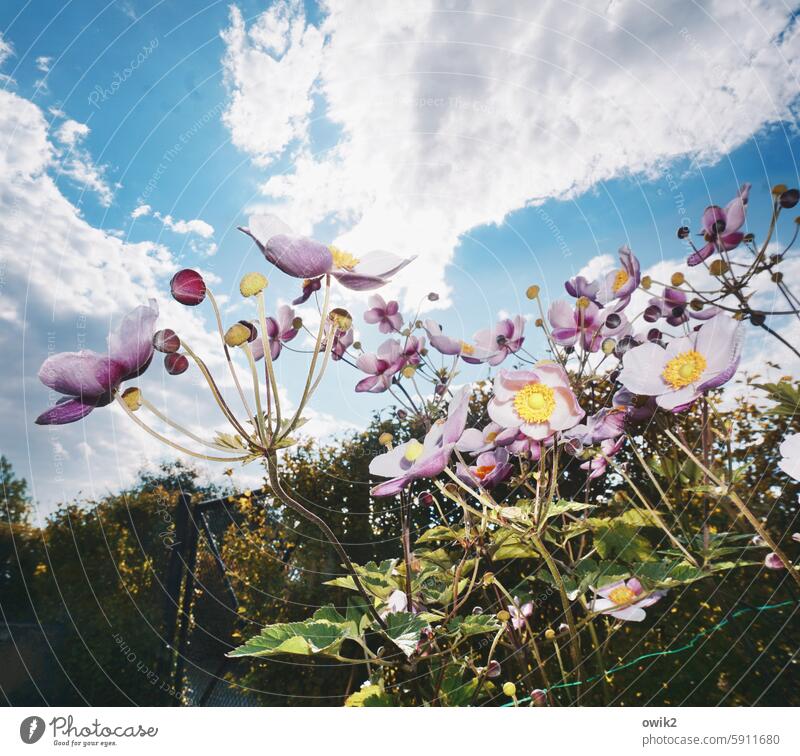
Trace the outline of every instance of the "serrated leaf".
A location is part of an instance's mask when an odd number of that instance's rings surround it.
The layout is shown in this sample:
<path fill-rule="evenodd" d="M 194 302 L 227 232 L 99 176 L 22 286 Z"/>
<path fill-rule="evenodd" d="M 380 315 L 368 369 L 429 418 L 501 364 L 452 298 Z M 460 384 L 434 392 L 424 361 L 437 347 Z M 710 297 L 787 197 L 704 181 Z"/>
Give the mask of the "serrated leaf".
<path fill-rule="evenodd" d="M 448 623 L 447 628 L 448 632 L 459 635 L 464 638 L 476 635 L 480 635 L 492 633 L 496 633 L 502 626 L 496 616 L 487 614 L 474 615 L 470 614 L 462 617 L 460 616 L 454 618 Z"/>
<path fill-rule="evenodd" d="M 492 535 L 492 544 L 493 550 L 491 554 L 492 561 L 521 558 L 535 558 L 539 556 L 538 552 L 530 545 L 523 540 L 519 533 L 507 528 L 501 528 Z"/>
<path fill-rule="evenodd" d="M 439 525 L 428 530 L 416 539 L 417 544 L 442 541 L 453 541 L 464 537 L 465 532 L 463 528 L 456 530 L 444 525 Z"/>
<path fill-rule="evenodd" d="M 371 684 L 350 695 L 346 700 L 344 705 L 347 707 L 376 707 L 396 706 L 397 704 L 394 698 L 388 694 L 378 685 Z"/>
<path fill-rule="evenodd" d="M 568 512 L 581 511 L 595 508 L 595 505 L 579 502 L 570 501 L 562 499 L 555 502 L 550 503 L 546 510 L 545 519 L 550 519 Z"/>
<path fill-rule="evenodd" d="M 427 627 L 428 623 L 417 615 L 406 612 L 398 612 L 387 615 L 386 620 L 387 628 L 383 631 L 408 658 L 415 652 L 423 629 Z"/>
<path fill-rule="evenodd" d="M 242 645 L 227 654 L 231 658 L 249 656 L 260 657 L 284 654 L 308 656 L 315 655 L 337 656 L 344 640 L 356 637 L 356 628 L 332 607 L 324 607 L 316 611 L 311 619 L 301 622 L 282 623 L 266 626 L 258 635 L 251 638 Z"/>

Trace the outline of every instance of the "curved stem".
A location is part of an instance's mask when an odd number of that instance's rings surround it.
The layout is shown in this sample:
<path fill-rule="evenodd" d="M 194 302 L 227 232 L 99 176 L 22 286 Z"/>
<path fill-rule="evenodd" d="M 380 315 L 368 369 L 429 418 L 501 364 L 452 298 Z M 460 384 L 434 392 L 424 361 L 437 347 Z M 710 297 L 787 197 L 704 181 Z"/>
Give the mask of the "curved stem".
<path fill-rule="evenodd" d="M 229 448 L 217 443 L 210 442 L 195 434 L 169 418 L 148 400 L 143 397 L 141 399 L 142 405 L 162 421 L 174 429 L 184 434 L 195 441 L 207 447 L 222 451 L 229 450 Z"/>
<path fill-rule="evenodd" d="M 227 457 L 219 457 L 207 455 L 190 450 L 168 439 L 152 429 L 136 416 L 133 411 L 129 408 L 122 398 L 118 396 L 116 400 L 126 413 L 135 423 L 149 434 L 158 440 L 176 450 L 193 457 L 209 461 L 222 462 L 241 461 L 246 460 L 249 456 Z"/>
<path fill-rule="evenodd" d="M 256 406 L 256 414 L 255 418 L 257 430 L 263 444 L 268 446 L 268 439 L 264 423 L 264 415 L 261 400 L 258 374 L 250 345 L 247 341 L 242 346 L 247 358 L 250 368 L 252 376 L 253 390 Z"/>
<path fill-rule="evenodd" d="M 367 608 L 373 618 L 382 629 L 386 630 L 387 626 L 384 620 L 378 613 L 374 605 L 374 597 L 367 592 L 350 558 L 332 530 L 324 520 L 309 510 L 287 493 L 283 487 L 278 474 L 276 456 L 272 453 L 267 459 L 267 465 L 269 480 L 274 492 L 283 503 L 314 524 L 324 533 L 343 561 L 358 590 L 366 602 Z"/>

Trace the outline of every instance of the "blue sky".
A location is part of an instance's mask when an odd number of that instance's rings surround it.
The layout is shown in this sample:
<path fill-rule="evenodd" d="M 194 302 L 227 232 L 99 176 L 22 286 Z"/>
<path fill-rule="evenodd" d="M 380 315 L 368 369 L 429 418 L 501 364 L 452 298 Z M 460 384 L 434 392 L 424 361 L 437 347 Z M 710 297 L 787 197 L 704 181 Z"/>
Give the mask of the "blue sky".
<path fill-rule="evenodd" d="M 226 319 L 249 315 L 235 295 L 241 272 L 266 267 L 251 243 L 236 230 L 253 210 L 271 209 L 300 231 L 359 250 L 382 247 L 420 256 L 388 292 L 410 305 L 432 287 L 443 295 L 433 316 L 459 337 L 491 324 L 502 313 L 530 312 L 524 288 L 538 282 L 549 298 L 561 297 L 563 281 L 586 266 L 599 271 L 622 243 L 630 244 L 646 267 L 679 265 L 682 252 L 674 230 L 688 219 L 694 227 L 708 202 L 726 203 L 743 180 L 754 182 L 749 216 L 764 222 L 772 183 L 799 184 L 795 115 L 800 44 L 791 8 L 767 2 L 736 9 L 725 3 L 587 3 L 567 14 L 562 3 L 543 3 L 536 12 L 527 3 L 420 3 L 405 12 L 393 6 L 377 17 L 355 3 L 241 2 L 30 2 L 6 1 L 0 8 L 0 148 L 6 156 L 6 194 L 0 206 L 2 272 L 4 415 L 9 417 L 0 445 L 46 507 L 80 492 L 90 497 L 126 484 L 141 463 L 164 456 L 111 411 L 95 413 L 78 427 L 43 432 L 31 423 L 49 398 L 34 376 L 48 349 L 102 348 L 107 330 L 135 302 L 157 295 L 166 325 L 174 324 L 211 349 L 208 313 L 180 313 L 166 298 L 168 277 L 180 266 L 199 267 L 223 296 Z M 363 421 L 386 400 L 354 395 L 357 374 L 347 367 L 331 372 L 315 402 L 318 435 Z M 197 379 L 165 379 L 160 369 L 147 376 L 161 399 L 202 426 L 209 406 Z M 293 299 L 297 283 L 275 271 L 269 293 L 273 302 Z M 301 366 L 287 359 L 280 367 L 288 391 L 302 377 Z M 365 302 L 340 295 L 359 321 Z M 363 342 L 374 349 L 381 338 L 361 325 Z"/>

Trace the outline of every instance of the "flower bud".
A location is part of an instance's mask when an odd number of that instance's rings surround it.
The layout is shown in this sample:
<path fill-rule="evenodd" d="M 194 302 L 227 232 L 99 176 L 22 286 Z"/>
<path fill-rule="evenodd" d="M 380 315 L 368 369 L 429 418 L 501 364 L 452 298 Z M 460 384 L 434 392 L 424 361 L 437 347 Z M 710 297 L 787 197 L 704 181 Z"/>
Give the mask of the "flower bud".
<path fill-rule="evenodd" d="M 652 284 L 652 280 L 650 276 L 643 276 L 640 283 L 643 289 L 648 290 L 650 289 Z"/>
<path fill-rule="evenodd" d="M 689 306 L 694 312 L 699 312 L 703 310 L 704 304 L 700 299 L 695 298 L 690 301 Z"/>
<path fill-rule="evenodd" d="M 230 347 L 237 347 L 249 341 L 251 336 L 251 329 L 239 322 L 230 327 L 226 332 L 224 338 L 226 344 Z"/>
<path fill-rule="evenodd" d="M 393 441 L 393 434 L 386 432 L 380 435 L 378 441 L 381 446 L 391 446 Z"/>
<path fill-rule="evenodd" d="M 643 316 L 644 320 L 651 323 L 656 322 L 660 319 L 661 315 L 661 309 L 656 305 L 649 305 L 644 311 Z"/>
<path fill-rule="evenodd" d="M 413 377 L 416 371 L 416 367 L 412 365 L 408 365 L 403 368 L 401 372 L 402 376 L 409 379 Z"/>
<path fill-rule="evenodd" d="M 499 677 L 502 669 L 500 663 L 495 660 L 491 660 L 488 665 L 486 669 L 486 677 L 490 679 L 495 679 Z"/>
<path fill-rule="evenodd" d="M 723 275 L 729 270 L 729 266 L 723 260 L 717 259 L 712 262 L 709 267 L 709 272 L 713 275 L 718 277 Z"/>
<path fill-rule="evenodd" d="M 534 689 L 530 695 L 531 701 L 534 706 L 543 706 L 547 705 L 547 699 L 546 692 L 541 689 Z"/>
<path fill-rule="evenodd" d="M 690 234 L 690 230 L 687 226 L 683 226 L 678 229 L 677 233 L 677 237 L 682 240 L 687 238 Z"/>
<path fill-rule="evenodd" d="M 302 328 L 303 322 L 302 318 L 298 316 L 293 319 L 292 324 L 292 328 L 295 330 L 299 330 Z"/>
<path fill-rule="evenodd" d="M 431 292 L 427 295 L 427 299 L 432 302 L 434 302 L 439 300 L 439 295 L 435 292 Z"/>
<path fill-rule="evenodd" d="M 502 687 L 502 690 L 505 696 L 513 698 L 516 693 L 516 687 L 514 683 L 510 682 L 505 682 Z"/>
<path fill-rule="evenodd" d="M 537 318 L 535 321 L 535 326 L 539 328 L 543 327 L 543 321 L 541 318 Z"/>
<path fill-rule="evenodd" d="M 435 502 L 433 495 L 429 491 L 425 491 L 420 494 L 418 498 L 419 503 L 425 506 L 433 506 Z"/>
<path fill-rule="evenodd" d="M 544 635 L 547 640 L 551 640 L 555 639 L 556 635 L 556 633 L 552 628 L 548 628 L 545 632 Z"/>
<path fill-rule="evenodd" d="M 477 616 L 482 614 L 483 612 L 483 608 L 479 606 L 475 606 L 472 610 L 472 614 Z"/>
<path fill-rule="evenodd" d="M 776 196 L 780 196 L 789 189 L 785 184 L 777 184 L 772 187 L 771 193 Z"/>
<path fill-rule="evenodd" d="M 137 387 L 129 387 L 121 395 L 122 400 L 130 411 L 134 412 L 140 408 L 142 403 L 141 392 Z"/>
<path fill-rule="evenodd" d="M 685 277 L 683 273 L 678 271 L 672 274 L 671 279 L 671 284 L 676 287 L 681 286 L 685 281 Z"/>
<path fill-rule="evenodd" d="M 179 375 L 183 373 L 188 369 L 189 365 L 188 359 L 185 355 L 177 353 L 172 353 L 165 356 L 164 364 L 167 372 L 172 375 Z"/>
<path fill-rule="evenodd" d="M 612 338 L 607 338 L 603 340 L 601 346 L 602 352 L 607 355 L 613 354 L 616 348 L 616 341 Z"/>
<path fill-rule="evenodd" d="M 355 341 L 352 346 L 356 350 L 360 350 L 362 349 L 362 345 L 360 341 Z"/>
<path fill-rule="evenodd" d="M 199 304 L 204 300 L 206 293 L 206 286 L 202 277 L 197 271 L 190 269 L 184 269 L 177 272 L 171 280 L 170 285 L 172 295 L 179 303 L 190 306 L 195 306 Z"/>
<path fill-rule="evenodd" d="M 396 416 L 401 420 L 405 420 L 406 419 L 408 415 L 407 411 L 406 411 L 402 409 L 398 409 L 396 412 Z"/>
<path fill-rule="evenodd" d="M 243 297 L 251 297 L 256 295 L 263 291 L 268 285 L 268 279 L 262 274 L 258 272 L 251 272 L 244 275 L 240 281 L 240 292 Z"/>
<path fill-rule="evenodd" d="M 621 324 L 621 316 L 616 313 L 612 313 L 607 316 L 605 321 L 605 325 L 610 329 L 614 329 L 618 328 Z"/>
<path fill-rule="evenodd" d="M 781 283 L 783 279 L 783 273 L 779 271 L 775 271 L 771 276 L 771 280 L 775 283 Z"/>
<path fill-rule="evenodd" d="M 757 312 L 753 312 L 750 316 L 750 320 L 753 326 L 761 327 L 765 323 L 766 319 L 765 313 Z"/>
<path fill-rule="evenodd" d="M 589 307 L 591 301 L 585 296 L 580 296 L 576 301 L 576 306 L 581 309 L 585 309 Z"/>
<path fill-rule="evenodd" d="M 790 189 L 780 195 L 779 202 L 782 208 L 786 209 L 790 209 L 796 206 L 800 200 L 800 192 L 796 189 Z"/>
<path fill-rule="evenodd" d="M 352 325 L 352 317 L 347 311 L 342 308 L 333 308 L 328 315 L 329 320 L 335 325 L 338 330 L 343 331 L 349 330 Z"/>
<path fill-rule="evenodd" d="M 651 342 L 655 342 L 660 340 L 662 334 L 660 330 L 656 328 L 653 328 L 648 331 L 647 336 L 647 340 Z"/>
<path fill-rule="evenodd" d="M 538 298 L 540 291 L 540 287 L 537 285 L 532 285 L 527 288 L 526 293 L 527 298 L 531 300 Z"/>
<path fill-rule="evenodd" d="M 497 619 L 502 622 L 506 622 L 510 619 L 510 615 L 508 611 L 504 610 L 499 610 L 496 615 Z"/>
<path fill-rule="evenodd" d="M 173 353 L 178 351 L 181 345 L 180 340 L 176 333 L 170 329 L 163 329 L 156 332 L 153 336 L 153 345 L 156 350 L 163 353 Z"/>
<path fill-rule="evenodd" d="M 778 555 L 773 552 L 766 555 L 764 562 L 765 567 L 772 570 L 781 570 L 786 569 L 786 565 L 782 561 Z"/>

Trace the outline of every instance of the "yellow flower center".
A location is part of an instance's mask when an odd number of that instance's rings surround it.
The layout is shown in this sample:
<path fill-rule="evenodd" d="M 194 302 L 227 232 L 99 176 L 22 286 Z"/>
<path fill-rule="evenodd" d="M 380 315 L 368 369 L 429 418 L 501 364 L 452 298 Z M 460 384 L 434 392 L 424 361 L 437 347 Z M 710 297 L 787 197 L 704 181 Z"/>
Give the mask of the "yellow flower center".
<path fill-rule="evenodd" d="M 612 590 L 607 596 L 616 604 L 626 604 L 635 600 L 636 599 L 636 595 L 633 590 L 626 586 L 621 586 Z"/>
<path fill-rule="evenodd" d="M 671 359 L 666 365 L 662 375 L 666 382 L 676 389 L 682 388 L 693 383 L 701 377 L 706 368 L 707 364 L 705 357 L 695 350 L 688 350 Z"/>
<path fill-rule="evenodd" d="M 471 345 L 465 342 L 461 342 L 461 350 L 462 354 L 465 354 L 469 356 L 473 355 L 476 349 Z"/>
<path fill-rule="evenodd" d="M 530 383 L 521 389 L 514 397 L 514 408 L 521 419 L 528 423 L 539 423 L 547 421 L 551 416 L 555 408 L 555 398 L 553 389 L 541 383 Z"/>
<path fill-rule="evenodd" d="M 627 271 L 623 269 L 619 269 L 616 274 L 612 286 L 613 291 L 616 292 L 623 286 L 626 284 L 630 277 Z"/>
<path fill-rule="evenodd" d="M 423 445 L 415 439 L 414 439 L 409 442 L 404 454 L 405 459 L 410 462 L 414 462 L 419 458 L 423 451 Z"/>
<path fill-rule="evenodd" d="M 358 264 L 360 260 L 351 254 L 331 245 L 329 248 L 333 259 L 333 263 L 336 268 L 347 270 L 353 270 Z"/>
<path fill-rule="evenodd" d="M 493 431 L 489 433 L 488 433 L 485 438 L 486 443 L 490 443 L 494 442 L 498 435 L 498 432 Z"/>

